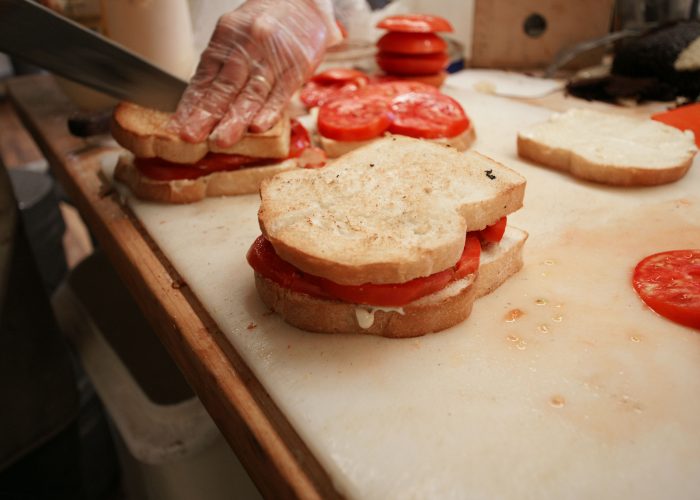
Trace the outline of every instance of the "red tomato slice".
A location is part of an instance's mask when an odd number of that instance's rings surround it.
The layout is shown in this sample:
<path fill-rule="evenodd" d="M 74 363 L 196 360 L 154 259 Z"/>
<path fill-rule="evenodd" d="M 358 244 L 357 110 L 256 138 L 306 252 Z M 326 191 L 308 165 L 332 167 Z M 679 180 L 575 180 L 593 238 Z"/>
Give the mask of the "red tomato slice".
<path fill-rule="evenodd" d="M 360 84 L 369 82 L 369 77 L 363 72 L 349 68 L 331 68 L 313 76 L 310 81 L 324 85 L 330 85 L 352 83 L 356 83 Z"/>
<path fill-rule="evenodd" d="M 290 145 L 288 158 L 298 158 L 306 149 L 311 147 L 311 141 L 309 133 L 303 125 L 297 119 L 291 119 L 290 122 L 291 127 L 290 134 Z"/>
<path fill-rule="evenodd" d="M 342 141 L 356 141 L 372 139 L 381 135 L 389 126 L 391 122 L 391 117 L 388 104 L 385 100 L 371 95 L 363 96 L 358 95 L 350 98 L 334 100 L 325 104 L 320 108 L 317 121 L 319 133 L 325 137 Z"/>
<path fill-rule="evenodd" d="M 277 255 L 269 241 L 261 235 L 253 243 L 246 255 L 247 260 L 250 266 L 259 274 L 273 281 L 281 286 L 297 292 L 304 293 L 312 296 L 324 298 L 330 298 L 318 285 L 305 278 L 305 273 L 304 273 L 280 258 Z"/>
<path fill-rule="evenodd" d="M 270 159 L 251 157 L 236 154 L 216 153 L 209 153 L 195 164 L 180 164 L 167 161 L 160 158 L 136 158 L 133 163 L 142 174 L 154 180 L 165 181 L 188 179 L 195 179 L 219 171 L 230 171 L 237 170 L 242 168 L 273 164 L 282 160 L 278 159 Z M 295 158 L 300 156 L 305 149 L 310 147 L 311 143 L 308 132 L 298 120 L 293 119 L 289 122 L 291 126 L 290 135 L 290 149 L 288 158 Z"/>
<path fill-rule="evenodd" d="M 647 257 L 638 263 L 634 270 L 633 279 L 634 289 L 644 302 L 654 311 L 664 317 L 680 324 L 696 329 L 700 329 L 700 248 L 691 250 L 677 250 L 658 253 Z"/>
<path fill-rule="evenodd" d="M 360 95 L 365 95 L 378 96 L 386 99 L 389 104 L 394 97 L 412 92 L 437 92 L 436 87 L 421 82 L 409 80 L 397 79 L 393 77 L 383 77 L 379 82 L 370 84 L 357 92 Z"/>
<path fill-rule="evenodd" d="M 682 130 L 689 130 L 693 132 L 695 136 L 695 141 L 698 147 L 700 147 L 700 103 L 696 103 L 687 105 L 665 112 L 654 114 L 651 118 Z"/>
<path fill-rule="evenodd" d="M 349 83 L 333 85 L 324 85 L 311 81 L 305 84 L 300 93 L 300 99 L 307 108 L 321 106 L 326 103 L 341 97 L 351 95 L 364 85 L 359 85 L 355 83 Z"/>
<path fill-rule="evenodd" d="M 460 104 L 449 96 L 435 92 L 427 93 L 410 93 L 398 96 L 392 101 L 391 108 L 394 119 L 388 130 L 392 133 L 400 134 L 412 137 L 429 139 L 454 137 L 468 129 L 470 123 Z"/>
<path fill-rule="evenodd" d="M 497 243 L 501 241 L 503 237 L 506 228 L 507 222 L 507 217 L 504 216 L 495 223 L 491 225 L 480 231 L 476 232 L 476 236 L 478 236 L 480 240 L 490 243 Z"/>
<path fill-rule="evenodd" d="M 262 236 L 258 237 L 251 247 L 247 255 L 247 260 L 256 272 L 286 288 L 299 292 L 322 298 L 331 297 L 353 303 L 389 307 L 400 307 L 429 294 L 437 292 L 453 281 L 461 279 L 478 270 L 481 247 L 477 237 L 467 235 L 464 249 L 459 261 L 453 267 L 426 277 L 417 278 L 408 282 L 399 284 L 367 284 L 355 286 L 338 284 L 326 279 L 309 275 L 297 269 L 277 256 L 271 244 Z"/>
<path fill-rule="evenodd" d="M 425 54 L 444 53 L 447 48 L 447 43 L 439 36 L 433 33 L 417 33 L 389 32 L 384 35 L 378 40 L 377 45 L 380 52 L 386 53 L 409 54 Z"/>
<path fill-rule="evenodd" d="M 430 54 L 414 54 L 410 55 L 385 52 L 379 52 L 376 57 L 377 63 L 382 70 L 386 72 L 401 75 L 423 75 L 439 73 L 448 65 L 448 55 L 444 53 Z"/>
<path fill-rule="evenodd" d="M 450 23 L 444 18 L 437 16 L 422 14 L 406 14 L 404 15 L 397 15 L 388 17 L 384 19 L 377 24 L 378 28 L 399 32 L 452 32 L 453 29 Z"/>

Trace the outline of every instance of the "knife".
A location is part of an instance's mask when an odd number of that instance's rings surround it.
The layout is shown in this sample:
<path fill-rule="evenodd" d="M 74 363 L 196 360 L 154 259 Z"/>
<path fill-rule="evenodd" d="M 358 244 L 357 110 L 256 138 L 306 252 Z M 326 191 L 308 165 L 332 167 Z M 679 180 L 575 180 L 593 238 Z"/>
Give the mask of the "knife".
<path fill-rule="evenodd" d="M 0 50 L 67 78 L 103 92 L 119 99 L 166 111 L 174 111 L 187 83 L 154 65 L 116 43 L 30 0 L 0 0 Z"/>

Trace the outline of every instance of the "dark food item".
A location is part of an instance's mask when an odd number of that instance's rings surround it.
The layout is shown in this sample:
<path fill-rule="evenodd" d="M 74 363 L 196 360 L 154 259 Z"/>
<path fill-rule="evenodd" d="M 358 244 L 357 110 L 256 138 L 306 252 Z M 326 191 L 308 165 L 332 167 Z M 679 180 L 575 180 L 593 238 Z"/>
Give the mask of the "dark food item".
<path fill-rule="evenodd" d="M 572 94 L 582 98 L 613 101 L 620 98 L 632 98 L 638 100 L 656 100 L 667 101 L 682 97 L 692 101 L 700 98 L 700 68 L 678 72 L 674 65 L 680 54 L 700 37 L 700 21 L 682 21 L 661 26 L 651 30 L 638 37 L 625 40 L 616 48 L 611 75 L 604 77 L 570 82 L 566 89 Z"/>

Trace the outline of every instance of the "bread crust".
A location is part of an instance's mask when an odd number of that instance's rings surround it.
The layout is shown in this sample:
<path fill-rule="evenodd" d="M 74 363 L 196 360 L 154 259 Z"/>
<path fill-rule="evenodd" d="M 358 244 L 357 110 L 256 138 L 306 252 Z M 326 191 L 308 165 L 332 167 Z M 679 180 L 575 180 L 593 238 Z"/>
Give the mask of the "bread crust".
<path fill-rule="evenodd" d="M 677 163 L 659 166 L 648 166 L 636 165 L 632 162 L 614 164 L 609 161 L 593 161 L 574 144 L 564 144 L 554 145 L 543 138 L 539 130 L 552 125 L 548 122 L 534 126 L 537 135 L 529 130 L 519 133 L 517 141 L 518 155 L 541 165 L 565 172 L 581 179 L 614 186 L 653 186 L 676 181 L 685 175 L 693 163 L 694 154 L 692 141 L 688 139 L 687 154 L 679 153 Z M 591 121 L 591 129 L 596 126 L 595 120 L 606 120 L 606 114 L 587 111 L 574 115 L 559 115 L 555 127 L 567 127 L 575 117 L 580 115 L 583 119 Z M 655 127 L 668 127 L 659 123 Z M 661 137 L 659 142 L 666 142 Z M 680 140 L 677 146 L 682 147 Z M 621 151 L 618 156 L 625 155 Z M 682 134 L 679 130 L 676 135 Z"/>
<path fill-rule="evenodd" d="M 333 300 L 321 299 L 281 287 L 274 282 L 255 273 L 255 285 L 264 304 L 278 314 L 289 324 L 304 330 L 317 333 L 332 333 L 361 334 L 394 338 L 402 338 L 415 337 L 447 329 L 467 319 L 471 312 L 476 290 L 473 279 L 456 294 L 433 299 L 425 298 L 402 307 L 403 313 L 391 310 L 375 310 L 372 325 L 367 328 L 360 326 L 356 312 L 357 308 L 367 311 L 369 307 Z"/>
<path fill-rule="evenodd" d="M 241 170 L 216 172 L 196 179 L 188 179 L 169 181 L 161 181 L 152 179 L 142 174 L 133 164 L 133 155 L 121 155 L 114 172 L 114 178 L 127 185 L 135 196 L 143 200 L 174 204 L 184 204 L 196 202 L 208 197 L 227 196 L 257 193 L 261 182 L 265 179 L 284 171 L 295 168 L 299 165 L 296 159 L 291 159 L 272 165 L 239 169 Z"/>
<path fill-rule="evenodd" d="M 136 156 L 145 158 L 158 157 L 174 163 L 190 164 L 200 161 L 209 151 L 232 154 L 238 154 L 260 158 L 284 158 L 288 156 L 290 140 L 290 122 L 286 115 L 268 131 L 260 133 L 247 133 L 240 141 L 229 148 L 218 148 L 214 142 L 189 143 L 167 129 L 167 124 L 172 114 L 156 110 L 145 108 L 129 102 L 121 102 L 115 107 L 110 127 L 112 135 L 117 142 Z"/>
<path fill-rule="evenodd" d="M 357 285 L 364 283 L 399 283 L 438 272 L 454 265 L 463 250 L 466 231 L 479 230 L 521 207 L 524 195 L 525 181 L 519 174 L 478 153 L 463 153 L 425 141 L 397 136 L 383 139 L 340 158 L 321 170 L 283 174 L 261 184 L 261 206 L 258 214 L 261 230 L 281 258 L 304 271 L 342 284 Z"/>
<path fill-rule="evenodd" d="M 339 141 L 327 138 L 319 135 L 321 147 L 329 158 L 337 158 L 356 149 L 368 145 L 378 139 L 373 139 L 362 141 Z M 439 144 L 448 145 L 460 151 L 468 150 L 476 139 L 476 133 L 473 124 L 470 122 L 469 128 L 460 134 L 451 138 L 429 139 L 428 140 Z"/>

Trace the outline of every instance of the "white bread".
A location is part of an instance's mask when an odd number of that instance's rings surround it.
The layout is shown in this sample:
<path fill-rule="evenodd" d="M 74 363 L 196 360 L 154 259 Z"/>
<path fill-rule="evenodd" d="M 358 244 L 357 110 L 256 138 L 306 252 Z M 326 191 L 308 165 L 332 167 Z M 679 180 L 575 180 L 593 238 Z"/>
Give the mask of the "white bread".
<path fill-rule="evenodd" d="M 322 148 L 326 153 L 329 158 L 337 158 L 351 151 L 375 141 L 378 139 L 373 139 L 362 141 L 339 141 L 319 135 L 319 141 Z M 476 138 L 474 127 L 470 122 L 469 128 L 457 136 L 450 138 L 430 139 L 431 142 L 450 146 L 460 151 L 465 151 L 472 145 Z"/>
<path fill-rule="evenodd" d="M 111 123 L 111 133 L 117 142 L 136 156 L 144 158 L 157 157 L 176 163 L 192 164 L 201 159 L 209 152 L 236 154 L 260 158 L 286 158 L 289 152 L 290 136 L 290 122 L 286 116 L 268 131 L 261 133 L 248 133 L 237 143 L 230 148 L 224 149 L 217 148 L 213 142 L 188 143 L 166 128 L 171 114 L 156 110 L 142 107 L 129 102 L 121 102 L 115 107 Z"/>
<path fill-rule="evenodd" d="M 256 287 L 263 302 L 290 324 L 304 330 L 322 333 L 343 333 L 375 335 L 394 338 L 413 337 L 443 330 L 463 321 L 470 315 L 474 299 L 491 292 L 522 267 L 522 248 L 528 234 L 518 229 L 508 228 L 501 244 L 492 244 L 482 255 L 480 267 L 477 275 L 472 274 L 461 280 L 454 282 L 444 289 L 399 308 L 375 308 L 334 300 L 320 299 L 284 288 L 255 273 Z"/>
<path fill-rule="evenodd" d="M 542 165 L 569 172 L 578 178 L 606 184 L 622 186 L 638 186 L 664 184 L 681 178 L 688 170 L 697 151 L 692 132 L 684 132 L 662 123 L 648 119 L 641 119 L 589 110 L 576 109 L 553 115 L 548 121 L 519 132 L 517 140 L 518 155 Z"/>
<path fill-rule="evenodd" d="M 262 180 L 273 176 L 278 173 L 298 167 L 299 159 L 288 159 L 276 164 L 264 166 L 244 168 L 237 170 L 216 172 L 194 179 L 188 179 L 168 181 L 154 180 L 142 174 L 133 164 L 133 156 L 129 154 L 122 154 L 119 159 L 114 174 L 115 179 L 127 185 L 135 196 L 141 199 L 163 203 L 180 204 L 198 202 L 206 197 L 227 196 L 257 193 Z"/>
<path fill-rule="evenodd" d="M 322 169 L 285 172 L 263 182 L 261 186 L 260 228 L 281 258 L 308 273 L 327 278 L 337 283 L 356 285 L 364 283 L 401 283 L 417 277 L 430 275 L 454 265 L 463 250 L 467 230 L 480 230 L 521 207 L 525 188 L 525 179 L 517 173 L 487 157 L 471 152 L 461 153 L 452 148 L 426 141 L 391 135 L 341 157 Z"/>

